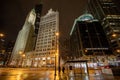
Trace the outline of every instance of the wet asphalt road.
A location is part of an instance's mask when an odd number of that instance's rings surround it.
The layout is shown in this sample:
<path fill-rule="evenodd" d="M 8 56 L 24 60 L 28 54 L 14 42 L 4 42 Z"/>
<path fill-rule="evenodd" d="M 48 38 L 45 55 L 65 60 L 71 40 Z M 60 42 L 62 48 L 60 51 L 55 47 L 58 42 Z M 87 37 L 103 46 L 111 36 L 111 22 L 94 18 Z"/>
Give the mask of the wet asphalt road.
<path fill-rule="evenodd" d="M 55 75 L 55 70 L 53 69 L 42 69 L 38 68 L 40 69 L 36 68 L 0 68 L 0 80 L 120 80 L 120 76 L 117 76 L 116 78 L 112 76 L 106 75 L 94 75 L 92 76 L 88 75 L 90 76 L 86 75 L 80 75 L 82 74 L 76 75 L 72 74 L 71 76 L 71 73 L 67 73 L 67 72 L 58 74 L 57 70 L 56 73 L 56 78 Z"/>
<path fill-rule="evenodd" d="M 54 80 L 54 70 L 47 70 L 37 69 L 31 68 L 33 69 L 28 69 L 14 68 L 0 68 L 0 80 Z"/>

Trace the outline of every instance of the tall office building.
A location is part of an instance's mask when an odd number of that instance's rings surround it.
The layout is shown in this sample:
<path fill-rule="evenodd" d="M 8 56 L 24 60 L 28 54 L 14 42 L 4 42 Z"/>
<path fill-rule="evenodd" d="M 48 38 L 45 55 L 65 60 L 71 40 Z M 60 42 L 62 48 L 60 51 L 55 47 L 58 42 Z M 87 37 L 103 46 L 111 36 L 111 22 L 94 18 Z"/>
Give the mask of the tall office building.
<path fill-rule="evenodd" d="M 23 27 L 19 32 L 18 37 L 17 35 L 17 39 L 15 43 L 14 49 L 13 49 L 11 58 L 10 65 L 18 66 L 22 66 L 23 62 L 23 58 L 26 54 L 27 53 L 34 50 L 35 46 L 36 38 L 38 32 L 37 31 L 39 27 L 40 20 L 40 16 L 42 7 L 41 3 L 40 5 L 35 6 L 35 8 L 31 10 L 26 19 L 25 23 Z"/>
<path fill-rule="evenodd" d="M 118 6 L 115 2 L 115 0 L 89 0 L 88 7 L 89 5 L 88 9 L 91 14 L 97 19 L 100 21 L 102 25 L 107 36 L 112 48 L 114 53 L 120 53 L 120 11 Z"/>
<path fill-rule="evenodd" d="M 110 48 L 109 45 L 107 38 L 103 29 L 101 25 L 97 19 L 94 19 L 92 15 L 90 14 L 84 14 L 82 15 L 76 19 L 72 28 L 70 35 L 71 51 L 71 52 L 75 54 L 71 54 L 73 57 L 78 58 L 79 58 L 85 55 L 89 55 L 93 56 L 100 55 L 98 56 L 102 55 L 100 56 L 104 55 L 103 56 L 107 54 L 111 54 L 112 53 Z"/>
<path fill-rule="evenodd" d="M 29 51 L 32 50 L 34 45 L 33 44 L 33 43 L 35 43 L 30 41 L 34 41 L 34 38 L 31 37 L 34 35 L 34 28 L 35 28 L 34 24 L 36 16 L 34 9 L 29 13 L 29 14 L 26 19 L 25 23 L 23 27 L 19 32 L 18 37 L 17 35 L 17 40 L 16 40 L 14 48 L 12 52 L 12 60 L 11 65 L 19 65 L 17 64 L 20 60 L 22 56 L 18 53 L 20 52 L 24 53 Z M 30 44 L 28 43 L 32 43 Z"/>
<path fill-rule="evenodd" d="M 49 66 L 54 66 L 55 62 L 55 58 L 57 58 L 56 54 L 57 56 L 56 50 L 58 49 L 58 45 L 56 45 L 60 43 L 58 43 L 58 39 L 59 37 L 55 34 L 58 33 L 59 33 L 59 15 L 58 11 L 53 11 L 51 8 L 46 15 L 41 17 L 40 28 L 39 28 L 37 40 L 35 50 L 34 59 L 33 61 L 34 67 Z"/>

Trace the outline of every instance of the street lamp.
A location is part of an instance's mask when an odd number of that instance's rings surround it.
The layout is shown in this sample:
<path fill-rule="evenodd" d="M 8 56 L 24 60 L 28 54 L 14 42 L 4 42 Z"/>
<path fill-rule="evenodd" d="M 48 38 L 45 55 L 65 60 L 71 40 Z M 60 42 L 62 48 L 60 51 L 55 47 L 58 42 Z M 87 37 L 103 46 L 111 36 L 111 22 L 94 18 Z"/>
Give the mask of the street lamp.
<path fill-rule="evenodd" d="M 56 37 L 60 36 L 59 35 L 58 31 L 57 33 L 56 31 Z"/>
<path fill-rule="evenodd" d="M 56 45 L 55 58 L 55 77 L 56 75 L 56 70 L 59 66 L 59 53 L 58 49 L 59 49 L 58 45 L 58 41 L 59 33 L 57 32 L 55 33 L 56 39 Z"/>
<path fill-rule="evenodd" d="M 54 74 L 56 77 L 56 59 L 57 53 L 55 53 L 55 74 Z"/>
<path fill-rule="evenodd" d="M 22 54 L 22 57 L 25 57 L 25 54 Z"/>
<path fill-rule="evenodd" d="M 2 33 L 0 33 L 0 38 L 4 37 L 4 34 Z"/>
<path fill-rule="evenodd" d="M 21 51 L 19 51 L 20 56 L 22 54 L 24 53 Z"/>
<path fill-rule="evenodd" d="M 5 45 L 4 38 L 4 34 L 2 33 L 0 33 L 0 53 L 2 53 L 5 57 L 2 58 L 1 56 L 1 58 L 3 63 L 4 66 L 5 64 L 7 59 L 7 55 L 5 53 L 5 48 L 4 43 Z"/>
<path fill-rule="evenodd" d="M 117 37 L 117 34 L 113 33 L 112 36 L 112 37 L 116 38 L 114 37 Z"/>
<path fill-rule="evenodd" d="M 86 54 L 88 51 L 87 49 L 84 50 Z"/>
<path fill-rule="evenodd" d="M 117 49 L 116 52 L 120 53 L 120 49 Z"/>
<path fill-rule="evenodd" d="M 0 33 L 0 41 L 3 42 L 4 42 L 4 37 L 6 36 L 2 33 Z"/>

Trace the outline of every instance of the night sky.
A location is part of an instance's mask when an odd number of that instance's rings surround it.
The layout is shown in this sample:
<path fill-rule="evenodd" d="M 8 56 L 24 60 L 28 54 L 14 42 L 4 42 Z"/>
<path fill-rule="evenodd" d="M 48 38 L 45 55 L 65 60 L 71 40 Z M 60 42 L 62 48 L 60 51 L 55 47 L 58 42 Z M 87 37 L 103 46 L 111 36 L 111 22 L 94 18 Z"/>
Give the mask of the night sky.
<path fill-rule="evenodd" d="M 40 0 L 2 0 L 0 3 L 0 9 L 1 7 L 0 14 L 0 32 L 4 33 L 6 35 L 6 39 L 8 40 L 12 40 L 15 41 L 17 37 L 19 31 L 22 27 L 23 26 L 27 15 L 30 11 L 36 4 L 40 3 Z M 57 10 L 59 12 L 60 16 L 60 36 L 65 39 L 66 38 L 67 38 L 74 22 L 74 19 L 78 17 L 82 14 L 85 13 L 87 0 L 42 0 L 43 7 L 42 14 L 43 15 L 45 15 L 50 8 L 51 8 L 56 11 Z"/>

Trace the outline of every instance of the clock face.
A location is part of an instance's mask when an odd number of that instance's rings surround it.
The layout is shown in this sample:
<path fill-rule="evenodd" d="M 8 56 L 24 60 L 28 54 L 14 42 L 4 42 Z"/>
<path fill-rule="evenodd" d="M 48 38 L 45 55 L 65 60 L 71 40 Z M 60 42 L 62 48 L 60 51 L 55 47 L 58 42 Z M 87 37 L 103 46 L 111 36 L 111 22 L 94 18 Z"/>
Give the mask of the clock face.
<path fill-rule="evenodd" d="M 35 15 L 32 13 L 30 13 L 28 20 L 28 22 L 34 24 L 35 20 Z"/>

